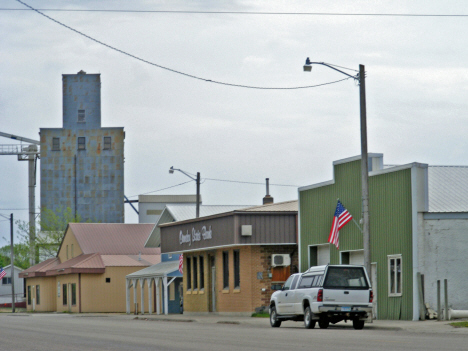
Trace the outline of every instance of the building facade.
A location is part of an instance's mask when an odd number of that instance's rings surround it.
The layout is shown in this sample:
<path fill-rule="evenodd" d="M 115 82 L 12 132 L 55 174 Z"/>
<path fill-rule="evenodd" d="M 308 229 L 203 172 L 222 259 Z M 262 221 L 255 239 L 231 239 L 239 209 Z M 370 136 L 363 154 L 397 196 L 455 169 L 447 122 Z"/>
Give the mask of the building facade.
<path fill-rule="evenodd" d="M 374 294 L 374 318 L 416 320 L 425 318 L 426 304 L 436 310 L 436 293 L 437 280 L 447 279 L 449 283 L 448 308 L 467 309 L 467 296 L 468 283 L 461 278 L 463 267 L 468 266 L 468 259 L 464 253 L 468 245 L 468 186 L 468 167 L 440 167 L 417 163 L 395 166 L 383 166 L 383 154 L 369 154 L 369 200 L 371 255 L 371 277 Z M 333 162 L 334 180 L 299 188 L 299 252 L 300 272 L 312 266 L 326 264 L 364 264 L 363 237 L 358 222 L 362 215 L 361 192 L 361 157 L 357 156 Z M 337 202 L 338 198 L 357 222 L 349 223 L 339 231 L 339 249 L 327 242 Z"/>
<path fill-rule="evenodd" d="M 126 296 L 125 287 L 127 275 L 160 262 L 160 250 L 155 248 L 145 248 L 144 244 L 152 229 L 153 225 L 149 224 L 122 224 L 70 223 L 60 246 L 57 257 L 44 261 L 21 272 L 20 277 L 25 278 L 28 311 L 85 313 L 86 312 L 126 312 Z M 134 292 L 140 295 L 140 289 Z"/>
<path fill-rule="evenodd" d="M 77 74 L 63 74 L 63 128 L 40 128 L 41 164 L 41 207 L 57 212 L 69 208 L 84 221 L 89 220 L 93 222 L 112 223 L 124 223 L 124 140 L 125 134 L 123 128 L 101 128 L 101 87 L 100 74 L 88 74 L 82 71 Z"/>
<path fill-rule="evenodd" d="M 3 267 L 6 273 L 6 275 L 0 279 L 0 306 L 11 305 L 12 301 L 12 279 L 14 279 L 14 287 L 15 303 L 22 303 L 24 300 L 24 279 L 20 278 L 19 274 L 24 270 L 13 265 L 13 269 L 14 274 L 12 276 L 12 266 L 10 265 Z"/>
<path fill-rule="evenodd" d="M 211 313 L 249 315 L 253 312 L 267 310 L 271 293 L 282 285 L 292 272 L 297 272 L 297 201 L 272 204 L 233 211 L 210 216 L 160 225 L 161 239 L 161 250 L 165 253 L 183 253 L 183 296 L 184 313 Z"/>

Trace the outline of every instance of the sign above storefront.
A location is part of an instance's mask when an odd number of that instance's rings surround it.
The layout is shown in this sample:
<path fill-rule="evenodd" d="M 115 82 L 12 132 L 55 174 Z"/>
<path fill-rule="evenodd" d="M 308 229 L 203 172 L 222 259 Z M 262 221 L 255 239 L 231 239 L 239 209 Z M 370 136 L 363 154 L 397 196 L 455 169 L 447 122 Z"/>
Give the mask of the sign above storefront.
<path fill-rule="evenodd" d="M 188 229 L 185 235 L 182 230 L 180 231 L 179 236 L 179 243 L 180 245 L 187 244 L 191 247 L 192 242 L 195 242 L 203 240 L 211 240 L 212 238 L 212 230 L 210 225 L 208 230 L 205 225 L 199 231 L 195 230 L 194 226 L 191 233 L 189 233 Z"/>

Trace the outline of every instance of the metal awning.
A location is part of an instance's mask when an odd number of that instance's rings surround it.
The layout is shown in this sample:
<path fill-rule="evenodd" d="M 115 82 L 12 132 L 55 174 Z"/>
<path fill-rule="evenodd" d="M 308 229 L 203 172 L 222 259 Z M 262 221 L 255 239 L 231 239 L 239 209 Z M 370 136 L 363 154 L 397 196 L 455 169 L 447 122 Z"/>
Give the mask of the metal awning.
<path fill-rule="evenodd" d="M 178 271 L 179 265 L 179 261 L 178 260 L 174 261 L 168 261 L 159 263 L 130 274 L 125 277 L 128 279 L 148 278 L 155 277 L 165 277 L 163 276 L 172 277 L 182 277 L 182 274 Z"/>

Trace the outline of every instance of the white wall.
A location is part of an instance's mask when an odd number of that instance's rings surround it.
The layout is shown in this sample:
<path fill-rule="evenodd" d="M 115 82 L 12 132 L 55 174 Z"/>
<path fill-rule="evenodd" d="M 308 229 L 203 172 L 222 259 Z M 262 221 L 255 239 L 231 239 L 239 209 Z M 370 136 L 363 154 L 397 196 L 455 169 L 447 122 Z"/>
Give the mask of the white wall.
<path fill-rule="evenodd" d="M 15 277 L 14 281 L 15 289 L 15 294 L 18 298 L 14 301 L 23 301 L 23 297 L 24 279 L 18 277 L 19 273 L 23 270 L 15 267 Z M 0 279 L 0 304 L 5 303 L 11 303 L 11 284 L 4 285 L 2 282 L 3 279 Z M 5 277 L 11 277 L 11 265 L 3 268 L 7 273 Z"/>
<path fill-rule="evenodd" d="M 424 274 L 424 286 L 425 302 L 428 302 L 433 309 L 437 309 L 437 279 L 441 280 L 441 302 L 443 307 L 444 296 L 443 289 L 443 280 L 448 278 L 448 289 L 449 307 L 458 310 L 468 310 L 468 281 L 467 277 L 468 261 L 468 219 L 424 219 L 423 231 L 419 231 L 419 265 L 421 273 Z"/>

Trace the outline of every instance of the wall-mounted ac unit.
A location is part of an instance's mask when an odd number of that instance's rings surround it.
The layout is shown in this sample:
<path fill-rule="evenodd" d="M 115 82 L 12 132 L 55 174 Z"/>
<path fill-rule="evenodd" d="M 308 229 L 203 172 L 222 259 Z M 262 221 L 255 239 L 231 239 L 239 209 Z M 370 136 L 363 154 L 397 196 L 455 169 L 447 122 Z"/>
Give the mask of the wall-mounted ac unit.
<path fill-rule="evenodd" d="M 289 254 L 273 254 L 272 257 L 272 267 L 281 266 L 288 266 L 291 264 L 291 260 Z"/>

